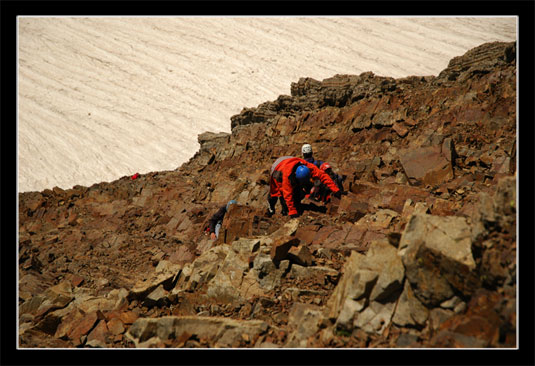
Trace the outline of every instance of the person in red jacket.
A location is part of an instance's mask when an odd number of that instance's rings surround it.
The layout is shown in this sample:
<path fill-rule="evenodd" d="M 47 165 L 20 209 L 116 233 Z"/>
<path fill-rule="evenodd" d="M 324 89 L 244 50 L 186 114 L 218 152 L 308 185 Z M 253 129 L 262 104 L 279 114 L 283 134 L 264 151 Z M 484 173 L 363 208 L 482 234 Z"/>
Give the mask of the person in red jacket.
<path fill-rule="evenodd" d="M 268 203 L 269 205 L 267 214 L 270 216 L 274 214 L 277 201 L 279 199 L 281 203 L 283 216 L 287 214 L 293 217 L 297 217 L 301 212 L 301 200 L 309 193 L 312 186 L 311 178 L 317 178 L 330 189 L 335 196 L 339 196 L 341 192 L 333 180 L 324 172 L 311 163 L 303 159 L 290 156 L 285 156 L 276 160 L 271 168 L 270 185 L 270 191 L 268 197 Z"/>

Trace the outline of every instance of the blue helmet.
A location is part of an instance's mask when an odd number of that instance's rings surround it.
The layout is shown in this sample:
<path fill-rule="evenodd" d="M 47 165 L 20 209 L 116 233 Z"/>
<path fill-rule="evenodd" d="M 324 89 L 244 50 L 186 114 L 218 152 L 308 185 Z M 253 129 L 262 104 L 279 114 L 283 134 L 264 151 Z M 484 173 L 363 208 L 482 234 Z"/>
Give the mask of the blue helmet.
<path fill-rule="evenodd" d="M 226 208 L 227 212 L 228 210 L 230 206 L 230 205 L 235 204 L 238 202 L 235 200 L 231 200 L 227 203 Z"/>
<path fill-rule="evenodd" d="M 303 165 L 300 165 L 296 170 L 295 174 L 297 179 L 301 182 L 305 182 L 310 179 L 310 170 L 307 166 Z"/>

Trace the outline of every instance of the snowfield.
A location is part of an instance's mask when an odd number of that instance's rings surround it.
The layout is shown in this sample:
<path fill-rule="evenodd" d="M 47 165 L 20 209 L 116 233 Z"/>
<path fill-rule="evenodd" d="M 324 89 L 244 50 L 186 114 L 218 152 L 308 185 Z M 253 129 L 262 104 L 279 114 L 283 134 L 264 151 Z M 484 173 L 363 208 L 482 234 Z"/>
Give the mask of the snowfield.
<path fill-rule="evenodd" d="M 157 17 L 19 17 L 18 22 L 18 192 L 39 191 L 57 186 L 66 189 L 76 185 L 88 186 L 103 181 L 112 181 L 126 175 L 176 169 L 191 158 L 198 149 L 197 135 L 205 131 L 230 132 L 230 117 L 247 107 L 274 100 L 281 94 L 290 95 L 290 84 L 302 77 L 311 77 L 320 81 L 336 74 L 358 74 L 369 71 L 377 75 L 397 78 L 413 75 L 436 75 L 445 68 L 450 60 L 483 43 L 495 41 L 513 41 L 517 39 L 517 17 Z"/>

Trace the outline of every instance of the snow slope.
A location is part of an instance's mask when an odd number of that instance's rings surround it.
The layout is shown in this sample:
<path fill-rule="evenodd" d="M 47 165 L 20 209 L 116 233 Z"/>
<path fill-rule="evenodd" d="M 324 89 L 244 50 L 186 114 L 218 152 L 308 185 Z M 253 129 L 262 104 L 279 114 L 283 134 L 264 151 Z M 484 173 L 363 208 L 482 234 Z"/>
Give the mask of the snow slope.
<path fill-rule="evenodd" d="M 114 180 L 126 175 L 176 169 L 198 150 L 197 135 L 205 131 L 230 132 L 230 117 L 245 107 L 252 107 L 290 92 L 290 84 L 303 76 L 320 80 L 339 74 L 357 74 L 371 70 L 377 75 L 397 78 L 412 75 L 436 75 L 446 67 L 450 59 L 486 42 L 517 40 L 517 17 L 183 17 L 20 17 L 18 21 L 18 187 L 20 192 L 39 191 L 56 186 L 63 188 Z"/>

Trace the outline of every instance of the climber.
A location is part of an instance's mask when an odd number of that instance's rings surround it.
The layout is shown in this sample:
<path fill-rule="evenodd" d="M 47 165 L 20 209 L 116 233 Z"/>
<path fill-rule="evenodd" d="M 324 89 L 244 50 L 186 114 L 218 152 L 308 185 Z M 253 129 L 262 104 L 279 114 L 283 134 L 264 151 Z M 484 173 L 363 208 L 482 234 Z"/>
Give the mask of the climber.
<path fill-rule="evenodd" d="M 319 201 L 328 202 L 330 198 L 330 189 L 324 185 L 321 181 L 315 179 L 313 188 L 311 191 L 310 198 Z M 326 162 L 321 165 L 320 169 L 326 173 L 335 183 L 342 193 L 344 192 L 343 182 L 345 178 L 335 173 L 329 163 Z"/>
<path fill-rule="evenodd" d="M 221 226 L 225 215 L 231 205 L 237 203 L 236 200 L 230 200 L 227 204 L 223 206 L 210 218 L 209 223 L 209 230 L 210 236 L 212 240 L 216 240 L 218 237 Z"/>
<path fill-rule="evenodd" d="M 319 179 L 332 192 L 339 198 L 341 192 L 334 182 L 328 175 L 313 164 L 309 163 L 303 159 L 290 156 L 285 156 L 276 160 L 271 168 L 270 183 L 270 189 L 268 197 L 268 210 L 266 214 L 271 217 L 275 212 L 275 207 L 278 199 L 280 200 L 282 208 L 281 215 L 290 215 L 290 217 L 297 217 L 302 212 L 301 201 L 310 191 L 313 186 L 311 178 Z"/>
<path fill-rule="evenodd" d="M 322 161 L 316 160 L 314 159 L 313 154 L 312 148 L 310 144 L 304 144 L 301 149 L 303 157 L 304 160 L 315 165 L 319 168 L 321 167 Z"/>

